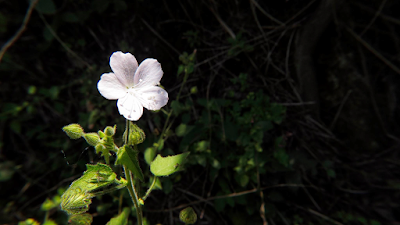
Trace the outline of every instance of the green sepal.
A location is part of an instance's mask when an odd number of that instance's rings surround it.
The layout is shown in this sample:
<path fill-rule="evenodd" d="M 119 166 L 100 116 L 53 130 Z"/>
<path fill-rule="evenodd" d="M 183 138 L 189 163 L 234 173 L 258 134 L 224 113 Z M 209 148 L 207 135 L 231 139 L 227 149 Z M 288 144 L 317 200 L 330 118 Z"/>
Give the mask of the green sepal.
<path fill-rule="evenodd" d="M 64 193 L 61 197 L 61 209 L 69 214 L 79 214 L 88 211 L 89 207 L 91 203 L 91 198 L 100 195 L 111 192 L 115 190 L 120 189 L 126 186 L 127 182 L 125 179 L 118 180 L 115 173 L 113 171 L 108 165 L 98 163 L 94 165 L 87 164 L 87 169 L 81 177 L 73 182 L 70 186 Z"/>
<path fill-rule="evenodd" d="M 122 212 L 118 215 L 112 218 L 106 225 L 127 225 L 128 223 L 128 219 L 130 211 L 131 210 L 127 207 L 125 207 Z"/>
<path fill-rule="evenodd" d="M 93 219 L 92 215 L 87 213 L 83 213 L 85 214 L 79 214 L 71 215 L 68 220 L 68 224 L 77 225 L 90 225 L 92 223 Z"/>
<path fill-rule="evenodd" d="M 183 169 L 183 162 L 184 164 L 186 157 L 191 153 L 187 152 L 185 153 L 184 153 L 173 156 L 162 157 L 161 155 L 157 155 L 157 156 L 151 164 L 150 167 L 151 172 L 156 176 L 168 176 L 175 172 L 179 171 Z"/>
<path fill-rule="evenodd" d="M 136 177 L 142 181 L 144 181 L 144 177 L 138 161 L 138 155 L 139 151 L 134 150 L 131 146 L 125 145 L 118 149 L 117 158 L 115 162 L 115 165 L 123 165 L 127 167 L 134 175 Z"/>
<path fill-rule="evenodd" d="M 128 140 L 127 137 L 127 131 L 124 132 L 123 136 L 124 140 L 127 140 L 127 142 L 126 144 L 129 145 L 137 145 L 141 143 L 145 140 L 145 135 L 144 131 L 135 124 L 130 121 L 129 122 L 129 133 Z"/>

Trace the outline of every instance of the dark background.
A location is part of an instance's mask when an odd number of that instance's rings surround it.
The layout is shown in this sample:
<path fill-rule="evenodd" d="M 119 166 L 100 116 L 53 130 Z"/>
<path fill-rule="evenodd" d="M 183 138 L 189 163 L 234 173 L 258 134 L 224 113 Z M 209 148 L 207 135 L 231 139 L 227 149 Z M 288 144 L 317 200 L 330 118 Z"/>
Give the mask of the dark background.
<path fill-rule="evenodd" d="M 103 160 L 82 140 L 69 140 L 60 128 L 71 123 L 79 123 L 89 133 L 117 124 L 116 144 L 120 144 L 125 120 L 118 113 L 115 102 L 104 99 L 97 91 L 96 84 L 102 73 L 110 72 L 109 57 L 115 51 L 132 52 L 140 63 L 144 58 L 155 58 L 161 63 L 164 73 L 161 83 L 169 93 L 170 101 L 164 109 L 174 113 L 168 124 L 171 128 L 158 151 L 163 155 L 191 152 L 185 171 L 162 179 L 163 190 L 155 190 L 144 205 L 144 215 L 151 224 L 179 224 L 179 211 L 185 206 L 193 206 L 198 216 L 198 224 L 399 224 L 400 165 L 399 156 L 399 109 L 398 105 L 400 78 L 399 1 L 343 0 L 308 1 L 294 0 L 261 1 L 253 0 L 146 1 L 76 0 L 40 0 L 28 19 L 24 33 L 4 48 L 22 25 L 30 2 L 19 0 L 0 0 L 0 44 L 4 53 L 0 65 L 0 224 L 14 224 L 32 217 L 42 223 L 45 213 L 39 209 L 44 200 L 58 195 L 57 189 L 65 188 L 85 170 L 85 164 Z M 94 199 L 89 212 L 94 216 L 94 224 L 104 224 L 118 213 L 118 204 L 130 205 L 128 195 L 123 191 Z M 142 152 L 157 141 L 166 121 L 165 113 L 146 111 L 137 124 L 146 131 L 147 139 L 139 148 Z M 48 211 L 48 217 L 60 224 L 66 224 L 66 214 L 56 208 Z M 142 170 L 149 176 L 148 165 L 141 159 Z M 187 82 L 179 68 L 189 69 Z M 195 58 L 190 62 L 189 55 L 195 52 Z M 177 98 L 178 92 L 183 84 L 181 95 Z"/>

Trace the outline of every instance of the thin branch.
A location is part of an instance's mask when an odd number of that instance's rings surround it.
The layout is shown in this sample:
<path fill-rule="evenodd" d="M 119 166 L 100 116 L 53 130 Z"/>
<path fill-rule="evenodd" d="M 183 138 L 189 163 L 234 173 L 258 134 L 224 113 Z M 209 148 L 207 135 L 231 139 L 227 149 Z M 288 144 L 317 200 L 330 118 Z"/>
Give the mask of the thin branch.
<path fill-rule="evenodd" d="M 254 0 L 250 0 L 254 5 L 255 6 L 266 16 L 273 21 L 283 26 L 285 26 L 285 23 L 282 22 L 275 18 L 269 14 Z"/>
<path fill-rule="evenodd" d="M 141 19 L 142 21 L 153 34 L 155 35 L 170 48 L 176 53 L 179 55 L 180 55 L 180 52 L 175 48 L 168 42 L 155 30 L 143 19 Z"/>
<path fill-rule="evenodd" d="M 68 52 L 73 56 L 83 63 L 86 66 L 90 69 L 92 69 L 91 65 L 87 62 L 84 60 L 72 50 L 66 45 L 56 33 L 51 27 L 48 23 L 44 17 L 40 12 L 39 15 L 40 17 L 44 23 L 46 27 L 54 37 L 62 46 Z"/>
<path fill-rule="evenodd" d="M 370 27 L 375 21 L 377 18 L 381 13 L 381 12 L 383 9 L 387 1 L 388 0 L 383 0 L 377 12 L 376 12 L 374 17 L 373 18 L 360 34 L 361 37 Z"/>
<path fill-rule="evenodd" d="M 302 185 L 300 184 L 277 184 L 279 185 L 275 185 L 264 187 L 259 189 L 255 188 L 250 190 L 245 191 L 226 195 L 219 196 L 215 196 L 207 198 L 206 199 L 184 190 L 180 189 L 183 193 L 188 194 L 195 197 L 201 200 L 191 202 L 189 203 L 166 209 L 160 210 L 147 210 L 145 211 L 152 212 L 166 212 L 173 211 L 193 205 L 198 204 L 204 202 L 208 202 L 212 200 L 219 199 L 236 197 L 261 191 L 268 189 L 280 187 L 307 187 L 314 188 L 316 187 Z"/>
<path fill-rule="evenodd" d="M 350 28 L 346 27 L 347 31 L 358 41 L 366 48 L 378 58 L 384 63 L 397 73 L 400 74 L 400 69 L 393 64 L 387 59 L 383 56 L 376 50 L 352 30 Z"/>
<path fill-rule="evenodd" d="M 38 0 L 33 0 L 35 1 L 31 1 L 31 3 L 28 9 L 27 10 L 25 17 L 21 26 L 11 39 L 7 41 L 1 49 L 0 54 L 0 63 L 6 51 L 15 43 L 25 30 L 29 21 L 33 10 L 38 2 Z"/>

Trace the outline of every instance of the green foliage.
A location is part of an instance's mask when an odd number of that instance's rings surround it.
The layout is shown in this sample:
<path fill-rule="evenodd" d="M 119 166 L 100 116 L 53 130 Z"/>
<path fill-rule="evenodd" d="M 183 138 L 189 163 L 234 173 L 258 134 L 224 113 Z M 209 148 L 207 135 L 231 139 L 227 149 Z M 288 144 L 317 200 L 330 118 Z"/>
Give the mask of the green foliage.
<path fill-rule="evenodd" d="M 124 165 L 134 174 L 135 178 L 137 178 L 142 181 L 144 180 L 144 177 L 138 161 L 138 151 L 134 149 L 130 146 L 129 145 L 125 145 L 120 148 L 119 149 L 115 163 L 115 165 Z"/>
<path fill-rule="evenodd" d="M 131 121 L 129 121 L 129 129 L 124 132 L 123 138 L 129 141 L 125 144 L 130 145 L 137 145 L 143 142 L 144 141 L 146 136 L 145 135 L 144 131 Z M 127 138 L 127 133 L 125 132 L 129 132 L 129 136 Z"/>
<path fill-rule="evenodd" d="M 128 219 L 130 211 L 131 210 L 127 207 L 125 207 L 122 212 L 118 215 L 112 218 L 106 225 L 127 225 L 128 223 Z"/>
<path fill-rule="evenodd" d="M 186 224 L 192 224 L 196 223 L 197 219 L 197 215 L 195 211 L 194 211 L 192 207 L 188 207 L 182 210 L 181 209 L 179 216 L 180 220 Z"/>
<path fill-rule="evenodd" d="M 87 169 L 81 177 L 73 182 L 70 186 L 64 193 L 61 197 L 61 209 L 65 211 L 70 215 L 75 214 L 80 214 L 86 212 L 89 208 L 90 203 L 91 205 L 91 198 L 125 187 L 127 183 L 125 179 L 117 180 L 116 175 L 108 165 L 98 163 L 94 165 L 87 164 Z"/>
<path fill-rule="evenodd" d="M 188 152 L 184 153 L 172 156 L 162 157 L 161 155 L 157 155 L 157 156 L 151 164 L 150 167 L 151 172 L 156 176 L 168 176 L 176 172 L 183 170 L 183 164 L 185 163 L 186 157 L 191 153 Z"/>
<path fill-rule="evenodd" d="M 72 225 L 89 225 L 91 224 L 93 220 L 93 216 L 92 215 L 87 213 L 82 213 L 84 214 L 77 214 L 71 215 L 69 216 L 68 223 Z"/>
<path fill-rule="evenodd" d="M 0 182 L 4 182 L 11 179 L 17 168 L 12 161 L 5 161 L 0 163 Z"/>

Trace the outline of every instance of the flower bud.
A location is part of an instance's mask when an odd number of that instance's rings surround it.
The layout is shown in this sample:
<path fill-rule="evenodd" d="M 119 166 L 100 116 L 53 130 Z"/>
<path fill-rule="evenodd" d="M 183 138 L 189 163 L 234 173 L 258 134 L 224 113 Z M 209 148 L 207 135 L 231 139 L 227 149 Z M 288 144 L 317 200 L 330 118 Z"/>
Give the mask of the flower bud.
<path fill-rule="evenodd" d="M 108 126 L 104 129 L 104 132 L 106 136 L 113 136 L 115 134 L 116 130 L 116 124 L 114 127 Z"/>
<path fill-rule="evenodd" d="M 106 149 L 106 147 L 101 143 L 100 143 L 96 145 L 95 148 L 96 154 L 101 153 L 103 153 Z"/>
<path fill-rule="evenodd" d="M 104 132 L 100 130 L 98 132 L 99 137 L 102 139 L 106 136 Z"/>
<path fill-rule="evenodd" d="M 129 122 L 129 131 L 128 142 L 125 144 L 132 145 L 137 145 L 141 143 L 145 140 L 145 134 L 143 130 L 139 128 L 136 124 L 134 124 L 131 122 Z M 124 137 L 126 140 L 126 132 L 125 130 Z"/>
<path fill-rule="evenodd" d="M 195 212 L 192 207 L 187 207 L 180 212 L 179 216 L 180 220 L 186 224 L 194 224 L 197 220 L 197 214 Z"/>
<path fill-rule="evenodd" d="M 96 133 L 88 133 L 84 134 L 84 137 L 87 143 L 92 146 L 95 146 L 100 143 L 100 138 L 98 134 Z"/>
<path fill-rule="evenodd" d="M 77 139 L 83 136 L 84 135 L 84 131 L 82 127 L 78 124 L 72 124 L 65 126 L 61 129 L 72 139 Z"/>

